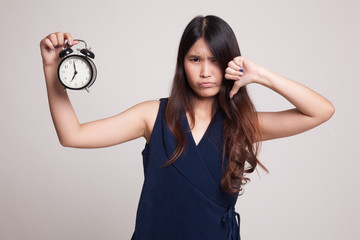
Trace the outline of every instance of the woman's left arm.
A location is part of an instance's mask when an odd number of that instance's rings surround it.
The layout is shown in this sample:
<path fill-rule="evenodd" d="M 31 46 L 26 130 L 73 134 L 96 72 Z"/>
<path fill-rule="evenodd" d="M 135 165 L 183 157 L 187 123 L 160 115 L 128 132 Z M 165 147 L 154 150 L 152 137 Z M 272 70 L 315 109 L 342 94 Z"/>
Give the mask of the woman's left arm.
<path fill-rule="evenodd" d="M 229 66 L 226 70 L 225 78 L 231 80 L 235 80 L 233 89 L 230 94 L 230 98 L 243 86 L 252 83 L 258 83 L 280 94 L 295 106 L 295 108 L 278 112 L 258 112 L 261 135 L 263 140 L 267 140 L 295 135 L 315 127 L 327 121 L 334 113 L 334 108 L 331 102 L 319 94 L 303 85 L 269 70 L 256 64 L 250 60 L 244 57 L 236 57 L 233 61 L 229 62 Z M 243 72 L 238 71 L 243 68 Z"/>

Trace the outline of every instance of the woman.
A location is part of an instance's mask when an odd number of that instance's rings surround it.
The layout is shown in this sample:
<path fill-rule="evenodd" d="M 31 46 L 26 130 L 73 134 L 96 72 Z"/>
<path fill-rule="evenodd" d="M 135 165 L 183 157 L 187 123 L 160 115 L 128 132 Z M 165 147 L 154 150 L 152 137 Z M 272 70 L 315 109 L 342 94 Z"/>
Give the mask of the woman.
<path fill-rule="evenodd" d="M 142 136 L 147 140 L 143 153 L 145 179 L 139 203 L 133 240 L 206 239 L 240 239 L 239 232 L 240 219 L 234 208 L 238 196 L 247 180 L 246 173 L 252 173 L 258 164 L 266 170 L 257 159 L 258 145 L 261 141 L 294 135 L 310 129 L 328 120 L 334 114 L 334 108 L 329 101 L 312 90 L 302 85 L 260 66 L 241 55 L 235 35 L 228 24 L 216 16 L 198 16 L 189 23 L 184 32 L 180 42 L 174 79 L 170 97 L 141 103 L 115 116 L 91 122 L 80 124 L 67 95 L 57 78 L 58 55 L 67 40 L 70 45 L 77 44 L 69 33 L 53 33 L 44 38 L 40 44 L 51 114 L 61 144 L 66 147 L 87 148 L 96 148 L 116 145 Z M 252 83 L 260 84 L 280 94 L 293 104 L 296 108 L 278 112 L 256 112 L 246 90 L 246 85 Z"/>

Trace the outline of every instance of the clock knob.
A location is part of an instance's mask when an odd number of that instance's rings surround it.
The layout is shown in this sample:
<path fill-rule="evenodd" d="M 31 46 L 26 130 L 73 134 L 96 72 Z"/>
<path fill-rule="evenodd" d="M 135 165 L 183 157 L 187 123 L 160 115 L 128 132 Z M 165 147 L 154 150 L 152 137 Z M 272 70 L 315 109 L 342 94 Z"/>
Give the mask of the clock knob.
<path fill-rule="evenodd" d="M 59 53 L 59 57 L 62 58 L 72 53 L 74 51 L 70 48 L 67 48 L 63 50 Z"/>
<path fill-rule="evenodd" d="M 86 56 L 90 58 L 94 59 L 95 57 L 94 53 L 89 50 L 85 48 L 86 49 L 81 49 L 81 51 L 80 52 Z"/>

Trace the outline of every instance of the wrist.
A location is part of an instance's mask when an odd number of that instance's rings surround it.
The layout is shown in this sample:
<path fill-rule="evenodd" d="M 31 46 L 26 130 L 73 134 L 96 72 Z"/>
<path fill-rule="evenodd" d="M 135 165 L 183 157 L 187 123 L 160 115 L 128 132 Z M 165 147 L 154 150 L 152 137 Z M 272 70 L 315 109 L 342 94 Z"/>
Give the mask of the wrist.
<path fill-rule="evenodd" d="M 58 85 L 61 85 L 58 80 L 58 74 L 57 69 L 58 67 L 54 65 L 43 65 L 43 69 L 45 78 L 45 82 L 47 83 L 47 86 L 53 86 L 58 87 Z"/>
<path fill-rule="evenodd" d="M 44 68 L 49 69 L 56 69 L 57 70 L 59 63 L 60 62 L 52 63 L 50 64 L 43 61 L 43 68 L 46 69 Z"/>
<path fill-rule="evenodd" d="M 257 73 L 255 77 L 255 82 L 262 85 L 267 85 L 269 83 L 267 79 L 269 78 L 267 78 L 269 71 L 269 70 L 263 67 L 258 65 L 256 73 Z"/>

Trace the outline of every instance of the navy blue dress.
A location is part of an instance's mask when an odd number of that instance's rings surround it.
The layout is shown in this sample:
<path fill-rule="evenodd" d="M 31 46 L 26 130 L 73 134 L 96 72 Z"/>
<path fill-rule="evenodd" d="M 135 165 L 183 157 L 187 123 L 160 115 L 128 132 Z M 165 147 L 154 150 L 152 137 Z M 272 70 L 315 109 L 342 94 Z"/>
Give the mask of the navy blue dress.
<path fill-rule="evenodd" d="M 166 124 L 165 113 L 168 98 L 162 98 L 150 141 L 145 146 L 143 152 L 144 182 L 137 211 L 135 230 L 131 240 L 240 240 L 239 226 L 240 222 L 239 214 L 235 212 L 234 208 L 237 198 L 222 190 L 220 183 L 223 174 L 222 165 L 222 131 L 224 115 L 220 109 L 216 112 L 198 146 L 193 139 L 185 112 L 183 111 L 181 125 L 185 133 L 186 141 L 184 152 L 174 163 L 167 167 L 162 167 L 173 153 L 177 145 L 176 139 Z"/>

